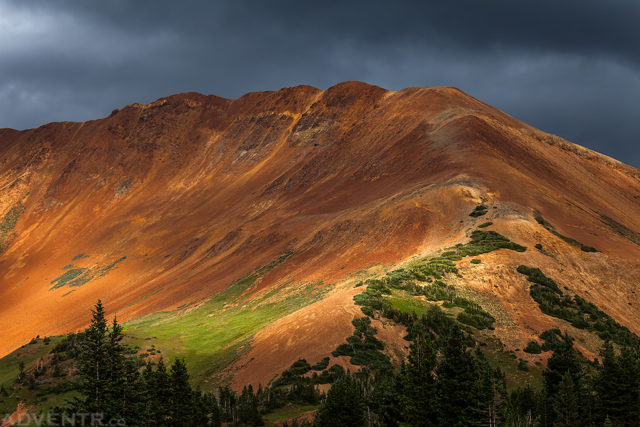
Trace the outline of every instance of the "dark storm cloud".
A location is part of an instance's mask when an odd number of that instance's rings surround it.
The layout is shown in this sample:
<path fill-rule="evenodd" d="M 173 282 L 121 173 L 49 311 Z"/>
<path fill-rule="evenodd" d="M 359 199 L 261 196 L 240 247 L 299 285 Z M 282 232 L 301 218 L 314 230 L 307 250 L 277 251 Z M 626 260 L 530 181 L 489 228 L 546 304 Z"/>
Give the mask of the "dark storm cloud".
<path fill-rule="evenodd" d="M 147 102 L 175 92 L 196 91 L 234 98 L 248 91 L 272 89 L 304 83 L 324 88 L 344 80 L 358 79 L 392 89 L 414 86 L 452 85 L 535 126 L 640 167 L 640 48 L 640 30 L 640 3 L 634 0 L 602 1 L 534 1 L 462 0 L 409 2 L 355 1 L 325 2 L 275 1 L 221 1 L 217 2 L 116 0 L 100 1 L 0 1 L 0 126 L 26 128 L 54 120 L 86 120 L 106 115 L 114 108 L 134 102 Z"/>

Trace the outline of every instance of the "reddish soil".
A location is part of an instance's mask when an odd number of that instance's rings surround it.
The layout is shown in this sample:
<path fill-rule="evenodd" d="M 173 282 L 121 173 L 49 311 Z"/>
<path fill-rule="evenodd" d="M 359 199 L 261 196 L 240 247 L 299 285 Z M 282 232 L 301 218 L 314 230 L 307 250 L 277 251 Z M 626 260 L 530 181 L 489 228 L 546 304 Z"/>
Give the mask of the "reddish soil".
<path fill-rule="evenodd" d="M 274 373 L 280 373 L 290 367 L 292 363 L 299 359 L 305 359 L 312 365 L 326 357 L 354 331 L 352 320 L 363 315 L 359 307 L 353 304 L 353 296 L 364 288 L 354 288 L 333 295 L 274 322 L 257 333 L 251 346 L 251 350 L 236 364 L 238 370 L 234 375 L 232 384 L 236 389 L 248 384 L 256 386 L 268 384 L 274 377 Z M 352 371 L 358 370 L 348 362 L 349 357 L 338 357 L 331 360 L 329 365 L 338 364 Z"/>

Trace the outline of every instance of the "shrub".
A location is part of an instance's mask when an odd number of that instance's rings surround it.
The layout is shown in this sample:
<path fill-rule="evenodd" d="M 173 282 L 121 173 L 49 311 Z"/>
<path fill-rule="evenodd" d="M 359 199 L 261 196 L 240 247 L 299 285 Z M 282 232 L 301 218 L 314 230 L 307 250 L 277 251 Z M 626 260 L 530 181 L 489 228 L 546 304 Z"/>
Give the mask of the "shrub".
<path fill-rule="evenodd" d="M 484 311 L 480 305 L 462 298 L 457 298 L 453 301 L 459 306 L 464 307 L 464 311 L 458 314 L 457 319 L 460 322 L 474 327 L 479 330 L 486 329 L 493 329 L 493 323 L 495 322 L 495 318 L 485 311 Z"/>
<path fill-rule="evenodd" d="M 516 271 L 527 276 L 527 280 L 534 283 L 530 288 L 530 295 L 538 304 L 542 312 L 548 315 L 568 321 L 575 327 L 595 332 L 601 339 L 613 341 L 620 345 L 635 345 L 640 344 L 640 339 L 625 327 L 621 325 L 608 315 L 600 310 L 596 306 L 577 295 L 571 296 L 563 294 L 556 282 L 544 275 L 540 269 L 520 265 Z"/>
<path fill-rule="evenodd" d="M 351 321 L 355 327 L 354 334 L 346 339 L 347 343 L 339 345 L 332 353 L 335 358 L 342 355 L 351 357 L 351 363 L 355 365 L 362 365 L 370 367 L 378 366 L 386 366 L 390 365 L 389 357 L 380 351 L 384 349 L 384 344 L 374 336 L 377 332 L 371 325 L 371 319 L 365 316 Z"/>
<path fill-rule="evenodd" d="M 321 371 L 327 368 L 329 363 L 330 358 L 328 357 L 324 357 L 321 361 L 317 363 L 312 366 L 311 367 L 312 370 Z"/>
<path fill-rule="evenodd" d="M 470 263 L 475 264 L 480 264 L 481 262 L 481 260 L 479 259 L 474 259 L 470 260 Z"/>
<path fill-rule="evenodd" d="M 479 225 L 478 228 L 485 228 L 490 226 L 493 225 L 493 222 L 486 222 L 484 223 Z"/>
<path fill-rule="evenodd" d="M 561 292 L 558 286 L 555 281 L 550 278 L 546 277 L 539 268 L 533 268 L 522 265 L 520 265 L 517 269 L 518 272 L 527 276 L 527 280 L 534 283 L 539 284 L 543 286 L 552 290 L 553 292 L 561 294 Z"/>
<path fill-rule="evenodd" d="M 475 209 L 468 215 L 472 217 L 477 217 L 485 215 L 488 211 L 488 208 L 484 205 L 479 205 L 475 207 Z"/>
<path fill-rule="evenodd" d="M 535 341 L 530 341 L 524 349 L 525 353 L 535 354 L 539 354 L 543 351 L 542 350 L 541 346 Z"/>
<path fill-rule="evenodd" d="M 518 368 L 519 370 L 527 372 L 529 370 L 528 368 L 528 364 L 524 359 L 520 359 L 518 364 Z"/>

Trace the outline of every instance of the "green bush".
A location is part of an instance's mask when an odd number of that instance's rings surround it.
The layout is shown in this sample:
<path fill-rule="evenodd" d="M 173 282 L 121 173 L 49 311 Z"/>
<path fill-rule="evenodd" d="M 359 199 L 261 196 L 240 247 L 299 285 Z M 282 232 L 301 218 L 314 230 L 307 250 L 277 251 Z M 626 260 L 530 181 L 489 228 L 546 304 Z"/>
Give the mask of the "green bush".
<path fill-rule="evenodd" d="M 481 306 L 471 301 L 461 298 L 456 298 L 453 302 L 456 306 L 464 308 L 464 311 L 458 314 L 457 319 L 460 322 L 474 327 L 479 330 L 486 329 L 493 329 L 493 323 L 495 322 L 495 318 L 485 311 L 483 310 Z"/>
<path fill-rule="evenodd" d="M 329 363 L 330 359 L 329 357 L 325 357 L 319 362 L 310 367 L 312 368 L 310 369 L 317 371 L 321 371 L 327 368 Z"/>
<path fill-rule="evenodd" d="M 376 331 L 371 325 L 371 319 L 365 316 L 351 321 L 355 327 L 354 334 L 346 339 L 347 343 L 339 345 L 332 353 L 335 358 L 342 355 L 351 357 L 350 362 L 355 365 L 362 365 L 370 367 L 390 366 L 389 357 L 380 351 L 384 349 L 384 344 L 375 337 Z"/>
<path fill-rule="evenodd" d="M 479 259 L 474 259 L 470 260 L 470 263 L 475 264 L 480 264 L 481 262 L 481 260 Z"/>
<path fill-rule="evenodd" d="M 567 321 L 577 328 L 596 332 L 601 339 L 613 341 L 620 345 L 640 345 L 640 339 L 625 327 L 621 325 L 608 315 L 600 310 L 596 306 L 577 295 L 571 296 L 563 294 L 556 282 L 544 275 L 540 269 L 520 265 L 516 271 L 527 276 L 527 280 L 533 283 L 530 288 L 530 295 L 538 304 L 542 312 L 550 316 L 562 319 Z"/>
<path fill-rule="evenodd" d="M 493 324 L 495 320 L 491 315 L 485 312 L 479 313 L 471 313 L 466 310 L 458 314 L 457 320 L 462 323 L 473 327 L 479 330 L 488 329 L 493 329 Z"/>
<path fill-rule="evenodd" d="M 527 280 L 534 283 L 539 284 L 551 290 L 555 293 L 562 294 L 556 282 L 549 278 L 545 276 L 539 268 L 533 268 L 522 265 L 520 265 L 517 269 L 518 272 L 527 276 Z"/>
<path fill-rule="evenodd" d="M 539 354 L 543 351 L 542 350 L 541 346 L 535 341 L 530 341 L 524 349 L 525 352 L 532 354 Z"/>
<path fill-rule="evenodd" d="M 486 222 L 484 223 L 479 225 L 478 228 L 485 228 L 490 226 L 493 225 L 493 222 Z"/>
<path fill-rule="evenodd" d="M 479 205 L 475 207 L 475 209 L 468 215 L 472 217 L 477 217 L 485 215 L 488 211 L 488 208 L 484 205 Z"/>

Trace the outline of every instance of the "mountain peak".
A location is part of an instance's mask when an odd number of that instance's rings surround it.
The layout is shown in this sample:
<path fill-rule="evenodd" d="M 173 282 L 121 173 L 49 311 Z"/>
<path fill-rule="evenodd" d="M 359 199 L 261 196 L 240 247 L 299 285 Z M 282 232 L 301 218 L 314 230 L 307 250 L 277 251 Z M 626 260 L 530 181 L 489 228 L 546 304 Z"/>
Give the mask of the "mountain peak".
<path fill-rule="evenodd" d="M 510 350 L 523 349 L 534 331 L 559 325 L 544 315 L 529 297 L 527 283 L 515 269 L 521 264 L 535 264 L 638 334 L 640 300 L 633 293 L 639 279 L 640 180 L 635 169 L 541 132 L 452 87 L 417 87 L 394 91 L 352 80 L 322 90 L 306 85 L 247 94 L 234 100 L 193 93 L 174 94 L 145 105 L 133 104 L 116 111 L 108 118 L 82 123 L 57 123 L 26 131 L 0 130 L 0 219 L 0 324 L 16 325 L 2 336 L 0 354 L 8 353 L 32 337 L 65 333 L 86 326 L 88 309 L 99 297 L 125 322 L 147 314 L 196 308 L 215 295 L 234 294 L 233 305 L 267 298 L 269 305 L 296 295 L 296 309 L 282 306 L 283 319 L 268 318 L 284 330 L 306 325 L 294 342 L 271 327 L 255 337 L 253 352 L 269 347 L 302 349 L 273 355 L 274 367 L 247 362 L 237 375 L 267 381 L 303 355 L 332 351 L 352 330 L 351 320 L 358 309 L 353 303 L 355 277 L 378 277 L 387 266 L 401 266 L 467 242 L 482 223 L 491 223 L 491 230 L 529 249 L 525 252 L 496 252 L 482 257 L 482 264 L 456 263 L 462 275 L 448 277 L 450 286 L 466 289 L 481 301 L 491 301 L 494 317 L 503 319 L 495 332 Z M 314 315 L 320 328 L 335 331 L 320 345 L 312 337 Z M 240 334 L 245 339 L 267 325 L 262 324 Z M 252 283 L 236 295 L 238 284 Z"/>

